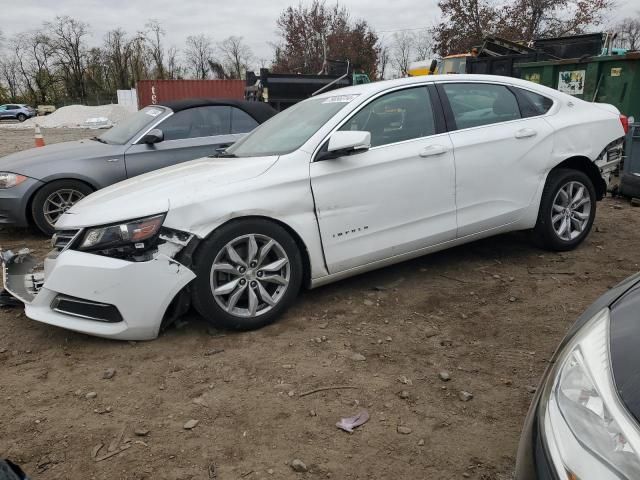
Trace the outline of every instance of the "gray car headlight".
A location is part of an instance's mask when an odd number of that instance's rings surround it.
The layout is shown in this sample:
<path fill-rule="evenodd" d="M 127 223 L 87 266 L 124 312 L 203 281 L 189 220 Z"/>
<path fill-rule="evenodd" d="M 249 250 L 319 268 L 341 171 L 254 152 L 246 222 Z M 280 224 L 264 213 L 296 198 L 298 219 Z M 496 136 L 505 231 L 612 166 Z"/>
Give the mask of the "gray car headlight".
<path fill-rule="evenodd" d="M 8 172 L 0 172 L 0 189 L 5 189 L 13 187 L 25 181 L 28 177 L 21 175 L 17 174 Z"/>
<path fill-rule="evenodd" d="M 133 247 L 134 250 L 144 250 L 149 247 L 149 243 L 157 238 L 159 232 L 165 217 L 165 214 L 161 214 L 112 225 L 90 228 L 87 230 L 78 246 L 79 250 L 89 251 L 115 249 L 126 247 Z"/>
<path fill-rule="evenodd" d="M 568 480 L 589 479 L 604 480 L 626 478 L 640 478 L 640 432 L 631 416 L 622 404 L 617 394 L 612 374 L 609 351 L 609 309 L 601 311 L 585 324 L 560 352 L 542 393 L 540 407 L 540 423 L 544 441 L 559 478 Z"/>

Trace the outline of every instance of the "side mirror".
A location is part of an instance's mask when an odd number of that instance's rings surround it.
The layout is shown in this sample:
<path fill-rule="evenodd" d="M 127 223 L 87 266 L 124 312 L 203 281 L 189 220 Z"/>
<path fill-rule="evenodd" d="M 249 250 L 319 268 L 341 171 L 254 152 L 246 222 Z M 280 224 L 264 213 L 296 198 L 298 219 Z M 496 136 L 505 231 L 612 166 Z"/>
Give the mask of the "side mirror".
<path fill-rule="evenodd" d="M 323 160 L 337 158 L 344 156 L 348 156 L 366 151 L 371 147 L 371 136 L 370 132 L 364 131 L 336 131 L 330 138 L 328 143 L 327 150 L 320 156 L 319 160 Z"/>
<path fill-rule="evenodd" d="M 430 74 L 434 74 L 437 68 L 437 60 L 435 59 L 433 59 L 430 65 L 429 72 Z"/>
<path fill-rule="evenodd" d="M 156 128 L 149 131 L 146 135 L 142 137 L 139 143 L 148 144 L 153 144 L 161 142 L 165 139 L 162 130 Z"/>

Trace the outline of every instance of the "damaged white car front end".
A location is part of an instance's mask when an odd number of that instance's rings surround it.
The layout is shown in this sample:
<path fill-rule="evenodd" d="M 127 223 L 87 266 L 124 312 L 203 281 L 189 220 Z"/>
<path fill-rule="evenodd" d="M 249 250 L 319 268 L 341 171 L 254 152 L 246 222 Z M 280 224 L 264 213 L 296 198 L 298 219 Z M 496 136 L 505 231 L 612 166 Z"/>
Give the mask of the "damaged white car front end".
<path fill-rule="evenodd" d="M 187 247 L 194 236 L 162 227 L 163 214 L 154 216 L 107 226 L 59 231 L 53 238 L 54 250 L 41 262 L 28 251 L 20 251 L 16 254 L 6 251 L 2 253 L 5 289 L 25 304 L 25 313 L 31 319 L 75 331 L 108 338 L 130 340 L 146 340 L 156 338 L 171 312 L 170 304 L 178 294 L 196 275 L 180 262 L 179 255 Z"/>

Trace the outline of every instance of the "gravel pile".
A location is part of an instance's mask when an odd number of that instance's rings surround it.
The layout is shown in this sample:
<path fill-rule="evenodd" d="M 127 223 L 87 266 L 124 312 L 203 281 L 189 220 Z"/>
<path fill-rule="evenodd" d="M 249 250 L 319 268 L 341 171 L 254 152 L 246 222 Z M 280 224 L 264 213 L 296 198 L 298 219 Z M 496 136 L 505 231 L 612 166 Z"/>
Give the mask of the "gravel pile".
<path fill-rule="evenodd" d="M 62 107 L 58 109 L 50 115 L 31 118 L 21 123 L 14 123 L 0 124 L 0 128 L 21 129 L 33 129 L 37 123 L 42 128 L 89 128 L 97 126 L 103 128 L 112 126 L 120 122 L 134 113 L 130 108 L 115 104 L 110 105 L 94 106 L 73 105 Z M 100 122 L 90 121 L 93 119 L 100 119 Z"/>

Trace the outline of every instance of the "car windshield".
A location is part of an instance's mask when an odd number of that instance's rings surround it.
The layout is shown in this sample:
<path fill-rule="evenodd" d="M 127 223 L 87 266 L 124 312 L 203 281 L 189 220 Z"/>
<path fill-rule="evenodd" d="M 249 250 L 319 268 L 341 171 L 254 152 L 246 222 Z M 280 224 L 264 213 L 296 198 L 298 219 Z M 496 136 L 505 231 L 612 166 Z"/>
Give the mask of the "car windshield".
<path fill-rule="evenodd" d="M 282 155 L 292 152 L 300 147 L 314 134 L 333 116 L 358 95 L 337 95 L 331 97 L 313 98 L 297 104 L 285 110 L 258 127 L 254 131 L 225 151 L 228 156 L 245 157 L 276 155 Z"/>
<path fill-rule="evenodd" d="M 123 145 L 132 139 L 136 134 L 156 120 L 166 111 L 166 107 L 156 106 L 148 106 L 139 111 L 118 124 L 98 137 L 100 141 L 110 144 Z"/>

